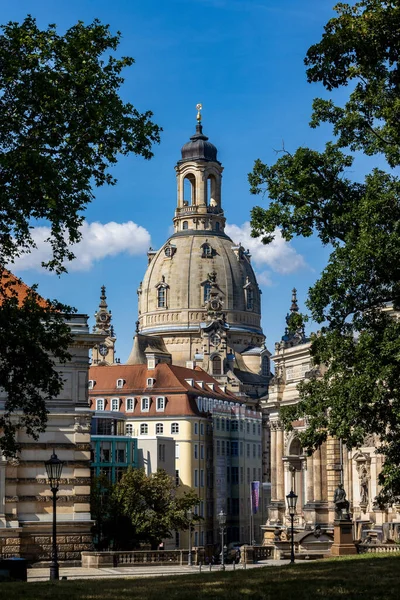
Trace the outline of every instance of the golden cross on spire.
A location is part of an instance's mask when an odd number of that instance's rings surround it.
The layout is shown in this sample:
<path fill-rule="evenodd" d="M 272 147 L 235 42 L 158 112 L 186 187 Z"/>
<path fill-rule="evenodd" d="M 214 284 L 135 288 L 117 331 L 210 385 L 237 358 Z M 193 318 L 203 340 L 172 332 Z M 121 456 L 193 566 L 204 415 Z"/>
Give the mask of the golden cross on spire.
<path fill-rule="evenodd" d="M 197 117 L 196 117 L 198 122 L 201 122 L 202 117 L 201 112 L 202 108 L 203 108 L 201 103 L 199 103 L 196 105 L 197 113 Z"/>

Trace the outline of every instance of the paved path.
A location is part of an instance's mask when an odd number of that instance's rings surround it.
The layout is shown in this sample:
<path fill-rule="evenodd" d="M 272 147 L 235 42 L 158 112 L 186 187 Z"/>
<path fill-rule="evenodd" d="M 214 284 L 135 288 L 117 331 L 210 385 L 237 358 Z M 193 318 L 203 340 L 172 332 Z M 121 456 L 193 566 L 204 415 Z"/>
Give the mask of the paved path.
<path fill-rule="evenodd" d="M 87 569 L 78 567 L 64 568 L 60 567 L 60 578 L 65 577 L 68 579 L 89 579 L 112 578 L 125 578 L 148 577 L 164 576 L 175 575 L 200 574 L 199 567 L 177 566 L 143 566 L 138 565 L 116 568 Z M 41 581 L 45 581 L 49 579 L 49 568 L 33 568 L 28 570 L 28 582 Z M 289 560 L 267 560 L 256 564 L 246 565 L 246 569 L 270 566 L 282 566 L 288 564 Z M 206 574 L 210 572 L 209 566 L 202 566 L 201 574 Z M 221 567 L 218 565 L 212 567 L 212 572 L 220 571 Z M 241 564 L 235 566 L 235 570 L 243 570 L 244 566 Z M 233 565 L 226 565 L 226 571 L 233 571 Z"/>

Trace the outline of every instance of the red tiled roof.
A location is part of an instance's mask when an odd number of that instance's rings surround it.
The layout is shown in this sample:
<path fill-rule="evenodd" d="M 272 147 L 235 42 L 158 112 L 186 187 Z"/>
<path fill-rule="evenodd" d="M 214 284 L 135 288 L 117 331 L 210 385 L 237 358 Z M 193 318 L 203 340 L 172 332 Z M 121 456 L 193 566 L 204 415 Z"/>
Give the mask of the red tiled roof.
<path fill-rule="evenodd" d="M 0 301 L 1 306 L 4 297 L 9 298 L 14 297 L 18 298 L 18 305 L 21 306 L 29 293 L 35 293 L 38 305 L 44 308 L 49 306 L 48 302 L 23 282 L 22 280 L 6 269 L 4 269 L 0 275 L 0 284 L 1 288 Z"/>

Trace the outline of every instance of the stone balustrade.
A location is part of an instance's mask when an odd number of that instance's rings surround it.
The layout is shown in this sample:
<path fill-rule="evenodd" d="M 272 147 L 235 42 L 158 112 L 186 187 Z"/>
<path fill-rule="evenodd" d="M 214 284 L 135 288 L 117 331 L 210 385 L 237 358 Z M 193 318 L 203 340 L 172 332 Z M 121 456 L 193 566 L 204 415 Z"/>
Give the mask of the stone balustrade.
<path fill-rule="evenodd" d="M 111 568 L 136 565 L 145 566 L 163 565 L 166 566 L 180 565 L 180 566 L 188 564 L 188 550 L 168 550 L 146 551 L 134 550 L 136 551 L 115 551 L 93 552 L 82 552 L 82 568 Z M 204 548 L 194 548 L 192 551 L 192 565 L 204 564 L 205 557 Z"/>

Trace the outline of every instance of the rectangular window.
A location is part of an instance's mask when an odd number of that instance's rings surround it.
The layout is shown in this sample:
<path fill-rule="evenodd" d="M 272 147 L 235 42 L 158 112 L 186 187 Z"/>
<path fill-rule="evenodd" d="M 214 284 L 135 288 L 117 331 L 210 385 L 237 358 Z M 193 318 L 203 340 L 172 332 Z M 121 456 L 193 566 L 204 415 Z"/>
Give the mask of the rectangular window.
<path fill-rule="evenodd" d="M 160 412 L 164 411 L 165 407 L 165 398 L 163 397 L 158 397 L 156 401 L 156 410 Z"/>
<path fill-rule="evenodd" d="M 228 465 L 227 469 L 226 474 L 227 472 L 226 478 L 227 476 L 227 483 L 230 483 L 230 468 Z"/>
<path fill-rule="evenodd" d="M 116 463 L 125 463 L 127 462 L 126 457 L 126 443 L 124 442 L 116 442 L 115 447 L 115 459 Z"/>
<path fill-rule="evenodd" d="M 198 487 L 198 469 L 195 469 L 194 472 L 194 487 Z"/>
<path fill-rule="evenodd" d="M 203 546 L 204 544 L 204 533 L 202 530 L 200 533 L 200 546 Z"/>
<path fill-rule="evenodd" d="M 149 407 L 150 401 L 149 403 L 149 398 L 145 397 L 147 398 L 142 398 L 141 403 L 141 410 L 142 412 L 146 412 L 149 411 Z"/>
<path fill-rule="evenodd" d="M 175 458 L 178 459 L 180 458 L 180 448 L 179 444 L 175 444 Z"/>
<path fill-rule="evenodd" d="M 231 455 L 234 456 L 238 456 L 238 445 L 239 445 L 238 441 L 232 441 L 231 444 Z"/>
<path fill-rule="evenodd" d="M 200 471 L 200 487 L 204 487 L 204 471 L 202 468 Z"/>
<path fill-rule="evenodd" d="M 256 456 L 256 444 L 253 444 L 253 458 L 257 457 Z"/>
<path fill-rule="evenodd" d="M 118 411 L 119 409 L 119 399 L 117 398 L 113 398 L 112 401 L 112 411 Z"/>
<path fill-rule="evenodd" d="M 258 456 L 260 459 L 261 455 L 261 444 L 258 444 Z"/>
<path fill-rule="evenodd" d="M 103 442 L 101 443 L 100 456 L 100 462 L 107 463 L 111 463 L 111 442 Z"/>
<path fill-rule="evenodd" d="M 134 400 L 133 398 L 129 398 L 127 399 L 126 400 L 126 411 L 132 412 L 134 409 Z"/>
<path fill-rule="evenodd" d="M 246 427 L 247 432 L 249 435 L 250 431 L 250 422 L 247 422 Z"/>
<path fill-rule="evenodd" d="M 240 470 L 240 483 L 243 484 L 244 480 L 244 469 L 241 465 Z"/>
<path fill-rule="evenodd" d="M 230 445 L 229 441 L 226 441 L 226 455 L 229 456 L 230 454 Z"/>
<path fill-rule="evenodd" d="M 261 435 L 261 425 L 259 422 L 258 427 L 258 435 Z"/>
<path fill-rule="evenodd" d="M 197 459 L 198 459 L 198 446 L 196 443 L 194 446 L 194 458 Z"/>
<path fill-rule="evenodd" d="M 200 425 L 200 433 L 203 437 L 204 433 L 204 425 L 202 422 Z"/>
<path fill-rule="evenodd" d="M 256 469 L 254 466 L 253 471 L 253 479 L 255 482 L 256 478 Z"/>
<path fill-rule="evenodd" d="M 225 431 L 225 419 L 221 419 L 221 431 Z"/>
<path fill-rule="evenodd" d="M 204 445 L 201 445 L 200 448 L 200 459 L 203 460 L 204 458 Z"/>
<path fill-rule="evenodd" d="M 228 419 L 226 422 L 226 431 L 229 431 L 230 429 L 230 422 Z"/>
<path fill-rule="evenodd" d="M 248 466 L 247 471 L 247 482 L 249 485 L 250 481 L 250 469 Z"/>
<path fill-rule="evenodd" d="M 223 455 L 225 455 L 225 442 L 226 441 L 222 440 L 221 445 L 221 455 L 225 456 Z"/>
<path fill-rule="evenodd" d="M 200 501 L 200 516 L 203 517 L 204 517 L 204 502 L 202 501 Z"/>
<path fill-rule="evenodd" d="M 239 425 L 237 420 L 233 420 L 231 423 L 231 431 L 238 431 L 238 425 Z"/>
<path fill-rule="evenodd" d="M 217 440 L 217 456 L 221 455 L 220 454 L 220 442 L 221 441 Z"/>
<path fill-rule="evenodd" d="M 253 435 L 257 434 L 256 433 L 256 425 L 257 424 L 253 423 Z"/>
<path fill-rule="evenodd" d="M 197 547 L 198 545 L 198 531 L 195 531 L 194 534 L 194 546 Z"/>
<path fill-rule="evenodd" d="M 176 486 L 179 486 L 180 485 L 180 481 L 179 470 L 176 470 L 175 473 L 175 482 Z"/>
<path fill-rule="evenodd" d="M 247 443 L 247 457 L 250 458 L 250 445 L 251 444 Z"/>
<path fill-rule="evenodd" d="M 239 513 L 239 499 L 237 498 L 232 498 L 232 515 L 237 516 Z"/>
<path fill-rule="evenodd" d="M 237 466 L 233 467 L 232 466 L 231 473 L 232 484 L 236 484 L 235 485 L 239 483 L 239 471 Z"/>
<path fill-rule="evenodd" d="M 243 456 L 243 442 L 240 442 L 240 456 Z"/>
<path fill-rule="evenodd" d="M 197 435 L 198 435 L 198 424 L 196 421 L 194 424 L 194 434 Z"/>

